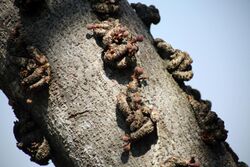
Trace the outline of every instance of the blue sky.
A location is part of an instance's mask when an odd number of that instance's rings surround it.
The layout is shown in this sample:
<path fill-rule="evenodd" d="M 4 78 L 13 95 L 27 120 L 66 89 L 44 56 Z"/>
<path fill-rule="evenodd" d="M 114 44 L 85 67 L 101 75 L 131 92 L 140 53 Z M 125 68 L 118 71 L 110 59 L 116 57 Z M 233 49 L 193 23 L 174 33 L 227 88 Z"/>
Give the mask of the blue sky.
<path fill-rule="evenodd" d="M 225 121 L 226 128 L 229 130 L 229 136 L 227 140 L 236 153 L 238 154 L 241 160 L 250 164 L 250 134 L 248 128 L 250 128 L 250 114 L 248 111 L 250 108 L 249 98 L 250 100 L 250 74 L 248 74 L 250 61 L 250 0 L 188 0 L 142 0 L 141 2 L 149 5 L 154 4 L 160 11 L 162 20 L 157 26 L 152 26 L 151 31 L 154 37 L 160 37 L 171 43 L 173 47 L 186 51 L 190 54 L 194 61 L 193 65 L 194 77 L 188 84 L 200 90 L 203 99 L 208 99 L 212 101 L 213 105 L 212 109 Z M 7 100 L 1 92 L 0 95 L 0 132 L 1 136 L 0 149 L 0 167 L 38 167 L 35 163 L 29 161 L 29 157 L 16 148 L 16 142 L 13 135 L 12 130 L 15 118 L 8 104 Z M 131 0 L 128 2 L 139 2 Z M 52 163 L 49 167 L 53 167 Z"/>

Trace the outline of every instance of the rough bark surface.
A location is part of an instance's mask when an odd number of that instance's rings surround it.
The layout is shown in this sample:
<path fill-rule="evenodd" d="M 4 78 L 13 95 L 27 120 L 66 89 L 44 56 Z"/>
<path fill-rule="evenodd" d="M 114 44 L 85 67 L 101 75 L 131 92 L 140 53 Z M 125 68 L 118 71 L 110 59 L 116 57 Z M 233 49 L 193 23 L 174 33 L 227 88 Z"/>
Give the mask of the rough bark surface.
<path fill-rule="evenodd" d="M 157 124 L 157 138 L 153 136 L 144 139 L 133 147 L 129 154 L 123 153 L 121 137 L 125 132 L 126 126 L 122 116 L 116 109 L 116 96 L 124 89 L 129 80 L 129 72 L 118 73 L 104 68 L 101 56 L 102 48 L 97 45 L 94 38 L 88 39 L 86 34 L 91 32 L 85 28 L 87 24 L 98 20 L 91 10 L 88 0 L 53 0 L 48 3 L 49 10 L 44 10 L 40 16 L 32 17 L 18 15 L 18 10 L 13 5 L 12 0 L 1 0 L 0 5 L 0 45 L 0 87 L 8 98 L 17 100 L 25 105 L 25 92 L 19 87 L 18 67 L 13 64 L 15 57 L 10 58 L 6 52 L 6 42 L 10 30 L 20 18 L 23 25 L 22 31 L 29 42 L 38 48 L 48 57 L 52 70 L 52 80 L 48 92 L 37 93 L 33 97 L 33 103 L 29 106 L 35 121 L 42 127 L 52 149 L 52 155 L 55 166 L 73 167 L 88 166 L 157 166 L 171 156 L 179 156 L 185 159 L 195 156 L 203 166 L 211 167 L 216 166 L 225 166 L 232 167 L 236 166 L 223 143 L 216 148 L 211 148 L 202 142 L 198 134 L 200 130 L 195 119 L 194 114 L 188 102 L 184 93 L 164 68 L 163 63 L 152 44 L 152 37 L 126 1 L 121 0 L 121 22 L 125 25 L 135 34 L 144 34 L 145 40 L 139 44 L 140 49 L 137 55 L 138 64 L 142 66 L 149 77 L 147 83 L 142 92 L 144 102 L 157 108 L 160 114 L 160 120 Z"/>

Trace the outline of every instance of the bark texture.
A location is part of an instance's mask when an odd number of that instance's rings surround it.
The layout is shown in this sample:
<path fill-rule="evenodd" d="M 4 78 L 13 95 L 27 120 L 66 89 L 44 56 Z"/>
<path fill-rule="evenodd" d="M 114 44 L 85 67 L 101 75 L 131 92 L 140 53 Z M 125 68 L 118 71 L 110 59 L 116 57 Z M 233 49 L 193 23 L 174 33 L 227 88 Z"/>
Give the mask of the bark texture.
<path fill-rule="evenodd" d="M 147 29 L 126 1 L 120 1 L 121 23 L 127 26 L 132 33 L 144 35 L 145 40 L 139 44 L 140 49 L 137 55 L 138 64 L 144 68 L 149 78 L 146 86 L 142 89 L 143 101 L 148 105 L 156 107 L 160 114 L 160 119 L 157 125 L 157 137 L 153 135 L 145 138 L 140 142 L 134 145 L 130 153 L 123 153 L 121 136 L 125 134 L 126 128 L 125 121 L 116 108 L 116 96 L 125 89 L 131 73 L 127 71 L 120 73 L 104 67 L 101 57 L 102 48 L 98 46 L 94 38 L 86 38 L 91 31 L 87 30 L 86 25 L 98 21 L 87 0 L 59 0 L 47 1 L 47 9 L 37 16 L 31 17 L 18 14 L 18 10 L 13 5 L 12 0 L 1 0 L 0 5 L 0 41 L 0 87 L 9 99 L 17 101 L 30 109 L 34 120 L 41 126 L 45 135 L 48 140 L 52 150 L 52 159 L 56 167 L 105 166 L 157 166 L 171 156 L 178 156 L 188 160 L 192 156 L 196 157 L 204 167 L 211 167 L 220 166 L 235 167 L 236 165 L 223 143 L 214 149 L 202 142 L 198 134 L 200 130 L 198 126 L 193 112 L 184 93 L 164 68 L 163 63 L 152 44 L 153 40 Z M 48 57 L 52 70 L 52 80 L 48 92 L 44 91 L 32 94 L 33 102 L 29 107 L 25 102 L 26 94 L 21 87 L 18 74 L 19 68 L 15 63 L 17 58 L 8 56 L 6 52 L 6 42 L 10 31 L 19 19 L 23 26 L 21 30 L 27 40 L 42 51 Z"/>

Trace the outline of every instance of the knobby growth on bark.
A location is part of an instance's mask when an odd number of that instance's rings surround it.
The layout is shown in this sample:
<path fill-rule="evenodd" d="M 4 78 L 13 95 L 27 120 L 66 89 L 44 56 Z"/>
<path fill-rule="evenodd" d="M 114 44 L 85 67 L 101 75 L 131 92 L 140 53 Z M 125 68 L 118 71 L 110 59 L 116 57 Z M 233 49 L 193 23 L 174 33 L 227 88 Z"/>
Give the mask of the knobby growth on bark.
<path fill-rule="evenodd" d="M 148 6 L 140 3 L 130 5 L 124 0 L 11 0 L 1 0 L 0 5 L 0 35 L 1 39 L 0 56 L 0 87 L 7 96 L 17 118 L 14 127 L 14 134 L 17 141 L 17 147 L 30 156 L 31 160 L 41 165 L 46 165 L 51 158 L 55 166 L 77 167 L 84 166 L 154 166 L 169 167 L 180 166 L 184 167 L 217 166 L 239 167 L 248 165 L 238 161 L 238 157 L 226 142 L 227 134 L 223 122 L 211 108 L 211 101 L 203 100 L 199 91 L 183 83 L 193 78 L 192 59 L 188 53 L 175 48 L 160 38 L 153 39 L 150 33 L 150 25 L 159 23 L 160 17 L 158 9 L 152 5 Z"/>

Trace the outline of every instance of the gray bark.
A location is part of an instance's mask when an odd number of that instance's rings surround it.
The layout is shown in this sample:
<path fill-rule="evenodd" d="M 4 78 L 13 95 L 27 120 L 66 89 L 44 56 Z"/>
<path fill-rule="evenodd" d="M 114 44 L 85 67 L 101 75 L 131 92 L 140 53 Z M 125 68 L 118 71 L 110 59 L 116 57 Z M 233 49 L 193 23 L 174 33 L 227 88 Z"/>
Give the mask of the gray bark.
<path fill-rule="evenodd" d="M 139 44 L 140 49 L 137 55 L 138 64 L 144 68 L 149 78 L 148 85 L 144 87 L 142 92 L 145 103 L 156 107 L 160 114 L 160 120 L 157 124 L 157 130 L 158 138 L 145 139 L 133 147 L 129 154 L 124 154 L 121 147 L 123 143 L 120 138 L 125 132 L 126 126 L 122 117 L 116 110 L 116 96 L 125 88 L 129 78 L 129 73 L 123 76 L 110 70 L 104 70 L 103 62 L 101 58 L 102 48 L 97 45 L 95 39 L 87 39 L 86 35 L 91 32 L 86 29 L 86 24 L 96 22 L 97 18 L 91 10 L 89 2 L 85 0 L 55 0 L 48 3 L 49 11 L 45 11 L 38 17 L 19 16 L 18 11 L 13 5 L 11 0 L 1 0 L 0 5 L 1 40 L 0 57 L 0 87 L 8 98 L 25 102 L 25 92 L 19 87 L 18 68 L 12 64 L 6 54 L 6 42 L 10 29 L 14 27 L 15 23 L 20 19 L 23 25 L 22 31 L 26 34 L 26 39 L 42 51 L 48 57 L 52 70 L 52 81 L 48 91 L 33 95 L 33 102 L 30 106 L 34 120 L 41 126 L 52 149 L 52 159 L 56 167 L 105 166 L 157 166 L 171 156 L 179 156 L 187 160 L 193 155 L 201 162 L 202 166 L 228 166 L 232 167 L 236 166 L 231 156 L 226 150 L 223 143 L 215 150 L 203 143 L 198 134 L 200 130 L 198 126 L 193 112 L 184 93 L 168 73 L 164 69 L 162 60 L 157 53 L 152 44 L 152 36 L 148 33 L 147 29 L 132 10 L 126 1 L 121 1 L 121 22 L 128 27 L 133 34 L 144 34 L 145 40 Z"/>

